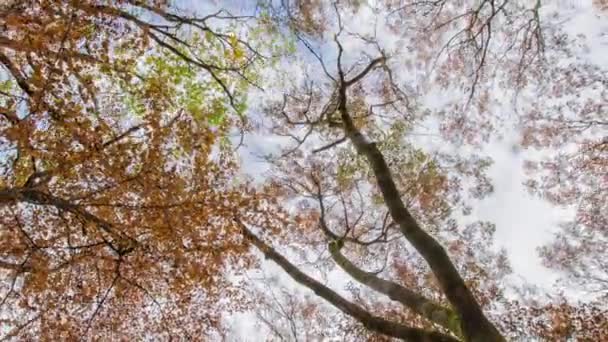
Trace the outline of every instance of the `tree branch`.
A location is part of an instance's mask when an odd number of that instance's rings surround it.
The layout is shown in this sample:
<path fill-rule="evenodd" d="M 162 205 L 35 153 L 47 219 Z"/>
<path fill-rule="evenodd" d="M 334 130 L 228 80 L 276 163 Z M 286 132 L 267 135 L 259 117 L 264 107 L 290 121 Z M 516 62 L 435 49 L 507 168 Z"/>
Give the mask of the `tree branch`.
<path fill-rule="evenodd" d="M 458 340 L 448 335 L 417 328 L 413 328 L 389 321 L 371 314 L 363 309 L 359 306 L 347 300 L 329 288 L 304 273 L 271 247 L 260 239 L 252 232 L 236 217 L 235 222 L 241 227 L 243 234 L 257 249 L 283 269 L 290 277 L 300 284 L 305 286 L 346 314 L 354 318 L 370 330 L 393 337 L 409 341 L 418 341 L 422 342 L 435 341 L 449 341 L 454 342 Z"/>
<path fill-rule="evenodd" d="M 453 333 L 457 336 L 462 336 L 459 319 L 456 313 L 450 309 L 443 306 L 430 299 L 396 283 L 378 277 L 375 273 L 363 271 L 346 258 L 340 251 L 341 246 L 337 241 L 333 241 L 328 248 L 333 259 L 340 267 L 354 279 L 378 292 L 383 293 L 391 299 L 400 303 L 414 312 L 434 323 L 440 325 Z"/>

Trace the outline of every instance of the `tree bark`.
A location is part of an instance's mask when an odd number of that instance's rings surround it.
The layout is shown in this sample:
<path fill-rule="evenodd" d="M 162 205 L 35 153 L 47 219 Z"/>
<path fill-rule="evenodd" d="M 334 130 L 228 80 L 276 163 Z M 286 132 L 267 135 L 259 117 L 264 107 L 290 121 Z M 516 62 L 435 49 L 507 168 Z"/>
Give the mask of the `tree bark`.
<path fill-rule="evenodd" d="M 394 222 L 398 224 L 402 233 L 406 238 L 422 256 L 431 268 L 448 300 L 460 316 L 461 327 L 466 341 L 479 342 L 505 341 L 497 329 L 485 316 L 480 306 L 460 275 L 443 247 L 429 234 L 421 228 L 406 208 L 402 200 L 384 156 L 373 142 L 369 142 L 354 124 L 347 108 L 347 89 L 357 81 L 362 79 L 377 64 L 384 61 L 384 58 L 372 60 L 371 64 L 349 82 L 345 80 L 341 64 L 342 46 L 338 43 L 339 50 L 338 61 L 338 70 L 340 77 L 338 87 L 338 111 L 341 117 L 345 134 L 352 143 L 359 154 L 365 157 L 373 171 L 385 203 Z"/>

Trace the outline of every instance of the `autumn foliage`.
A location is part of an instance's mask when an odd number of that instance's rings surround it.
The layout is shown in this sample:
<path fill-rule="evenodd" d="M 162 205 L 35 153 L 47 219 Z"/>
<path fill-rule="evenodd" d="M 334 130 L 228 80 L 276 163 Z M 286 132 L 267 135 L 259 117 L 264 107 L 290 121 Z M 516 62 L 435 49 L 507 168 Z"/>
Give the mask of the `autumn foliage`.
<path fill-rule="evenodd" d="M 101 339 L 136 338 L 145 331 L 153 337 L 196 336 L 196 340 L 218 333 L 221 312 L 247 305 L 237 290 L 225 280 L 253 264 L 233 217 L 241 216 L 255 223 L 264 216 L 264 196 L 256 196 L 245 183 L 235 183 L 236 163 L 230 147 L 218 144 L 232 122 L 240 122 L 235 111 L 243 106 L 232 73 L 242 81 L 253 59 L 247 46 L 234 35 L 210 29 L 206 23 L 213 16 L 197 19 L 172 15 L 164 2 L 15 1 L 1 4 L 0 60 L 3 67 L 0 118 L 2 151 L 0 189 L 2 276 L 1 319 L 10 336 L 22 338 L 73 339 L 91 335 Z M 196 53 L 180 32 L 187 25 L 200 34 L 190 38 L 198 41 Z M 199 54 L 207 44 L 218 47 L 211 53 Z M 151 24 L 144 17 L 166 20 L 166 24 Z M 215 15 L 228 22 L 234 19 L 224 12 Z M 197 83 L 193 82 L 196 74 L 203 74 Z"/>
<path fill-rule="evenodd" d="M 381 38 L 350 33 L 345 17 L 368 10 L 364 2 L 258 1 L 251 14 L 236 15 L 225 9 L 200 13 L 181 8 L 169 1 L 111 0 L 11 0 L 0 3 L 0 320 L 3 340 L 230 340 L 226 318 L 236 312 L 253 312 L 271 340 L 332 339 L 387 341 L 393 338 L 416 341 L 497 341 L 525 339 L 600 341 L 608 338 L 607 307 L 598 300 L 576 303 L 554 293 L 541 299 L 514 295 L 505 281 L 512 271 L 506 252 L 496 246 L 494 222 L 466 220 L 475 205 L 495 191 L 487 173 L 493 161 L 483 154 L 430 151 L 413 139 L 417 128 L 434 119 L 444 142 L 475 145 L 488 140 L 501 126 L 492 112 L 494 78 L 517 96 L 541 76 L 550 86 L 551 111 L 542 102 L 525 108 L 518 121 L 523 148 L 558 151 L 526 164 L 529 190 L 559 206 L 576 206 L 574 219 L 564 223 L 555 240 L 540 251 L 549 266 L 566 271 L 567 279 L 589 291 L 606 291 L 607 159 L 605 74 L 591 64 L 558 65 L 557 61 L 571 57 L 571 41 L 543 28 L 541 4 L 484 0 L 457 6 L 447 2 L 383 1 L 373 10 L 387 13 L 386 31 L 400 37 L 394 54 L 383 47 Z M 260 183 L 243 175 L 239 155 L 248 137 L 257 134 L 283 138 L 276 152 L 262 156 L 269 169 Z M 305 290 L 305 294 L 288 289 L 276 279 L 253 282 L 250 275 L 266 267 L 260 256 L 277 265 L 285 278 Z M 456 101 L 437 111 L 423 107 L 423 92 L 448 92 L 456 87 L 463 92 Z M 400 72 L 428 68 L 432 56 L 435 62 L 429 79 L 411 87 Z M 327 281 L 337 272 L 347 285 L 342 289 Z"/>

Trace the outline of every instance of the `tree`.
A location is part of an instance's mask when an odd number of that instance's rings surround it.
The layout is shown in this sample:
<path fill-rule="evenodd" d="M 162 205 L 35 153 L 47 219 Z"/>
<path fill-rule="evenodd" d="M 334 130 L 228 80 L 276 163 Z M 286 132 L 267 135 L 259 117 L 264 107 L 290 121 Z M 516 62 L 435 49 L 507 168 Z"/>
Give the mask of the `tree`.
<path fill-rule="evenodd" d="M 590 38 L 583 35 L 573 36 L 560 23 L 570 14 L 557 6 L 545 5 L 540 2 L 488 1 L 467 4 L 463 10 L 444 1 L 424 3 L 425 11 L 434 18 L 425 22 L 431 34 L 419 38 L 429 50 L 420 49 L 421 53 L 427 53 L 443 45 L 437 58 L 437 81 L 446 87 L 462 80 L 461 74 L 470 79 L 470 96 L 465 106 L 458 98 L 452 111 L 441 112 L 444 134 L 450 139 L 478 144 L 496 135 L 496 128 L 505 122 L 491 112 L 498 103 L 490 101 L 489 92 L 496 91 L 495 83 L 503 83 L 502 89 L 512 93 L 523 148 L 539 150 L 547 157 L 532 159 L 526 166 L 531 176 L 526 186 L 534 193 L 561 207 L 572 208 L 576 211 L 573 219 L 563 223 L 553 242 L 540 249 L 546 265 L 569 274 L 575 284 L 590 292 L 606 295 L 606 265 L 603 251 L 607 242 L 605 208 L 607 189 L 605 174 L 606 158 L 606 66 L 591 62 L 579 52 L 589 48 Z M 399 3 L 398 11 L 410 14 L 410 18 L 421 18 L 413 13 L 421 8 L 406 1 Z M 605 17 L 604 1 L 594 1 L 595 16 Z M 535 96 L 544 101 L 528 101 Z"/>
<path fill-rule="evenodd" d="M 225 137 L 234 126 L 244 128 L 244 89 L 253 82 L 254 70 L 264 57 L 236 33 L 239 26 L 247 25 L 251 18 L 235 16 L 223 10 L 200 18 L 180 14 L 163 1 L 30 1 L 7 1 L 0 5 L 0 58 L 3 79 L 0 95 L 1 164 L 0 193 L 0 231 L 2 287 L 0 307 L 5 336 L 22 339 L 129 338 L 145 333 L 160 338 L 187 336 L 198 339 L 222 332 L 219 322 L 223 310 L 240 308 L 238 287 L 230 285 L 227 278 L 254 263 L 232 217 L 239 212 L 251 223 L 268 223 L 280 217 L 264 219 L 266 195 L 250 191 L 248 183 L 232 184 L 237 164 Z"/>
<path fill-rule="evenodd" d="M 423 116 L 415 102 L 415 95 L 402 89 L 395 79 L 390 57 L 380 47 L 378 39 L 351 32 L 341 24 L 340 17 L 353 8 L 334 5 L 334 20 L 323 18 L 328 12 L 319 5 L 315 12 L 307 7 L 297 14 L 287 1 L 285 20 L 290 21 L 321 16 L 318 21 L 303 29 L 297 23 L 291 26 L 298 38 L 317 61 L 320 77 L 310 74 L 304 83 L 268 109 L 274 132 L 290 138 L 293 142 L 275 162 L 277 181 L 288 190 L 290 200 L 298 197 L 297 211 L 309 210 L 312 218 L 287 238 L 299 246 L 312 246 L 321 254 L 325 244 L 331 258 L 354 282 L 372 289 L 361 303 L 347 300 L 329 287 L 305 274 L 278 251 L 250 230 L 245 233 L 268 259 L 272 259 L 293 278 L 370 330 L 390 336 L 413 340 L 462 338 L 466 340 L 489 340 L 502 338 L 482 312 L 482 306 L 489 310 L 494 305 L 510 319 L 498 323 L 503 334 L 514 337 L 601 339 L 606 333 L 601 304 L 580 305 L 566 301 L 554 306 L 535 303 L 535 310 L 528 310 L 525 304 L 511 302 L 504 297 L 499 279 L 509 269 L 504 254 L 493 254 L 487 242 L 491 241 L 492 225 L 478 222 L 462 230 L 446 218 L 464 203 L 447 201 L 458 196 L 460 180 L 447 170 L 455 169 L 463 176 L 467 163 L 440 155 L 433 157 L 403 145 L 403 134 Z M 440 68 L 439 81 L 469 75 L 471 55 L 474 65 L 467 102 L 442 118 L 449 139 L 458 134 L 460 141 L 475 141 L 477 136 L 469 122 L 465 127 L 461 114 L 474 103 L 484 134 L 496 129 L 487 118 L 489 89 L 483 81 L 489 77 L 484 70 L 493 64 L 490 39 L 495 33 L 493 20 L 506 20 L 515 25 L 497 29 L 501 33 L 515 32 L 503 56 L 509 81 L 516 93 L 530 81 L 532 61 L 543 66 L 545 43 L 540 21 L 540 2 L 527 9 L 525 5 L 485 1 L 458 15 L 444 2 L 424 3 L 434 15 L 439 33 L 449 37 L 444 49 L 452 50 Z M 315 40 L 319 34 L 336 44 L 336 65 L 330 65 L 305 37 L 306 33 Z M 492 188 L 484 181 L 483 170 L 490 163 L 482 161 L 470 168 L 478 183 L 473 193 L 482 198 Z M 343 36 L 357 37 L 367 48 L 360 58 L 351 56 L 341 40 Z M 387 309 L 383 303 L 373 303 L 373 291 L 403 305 L 399 310 Z M 406 247 L 398 247 L 404 237 L 430 266 L 430 270 L 420 266 L 420 260 Z M 318 28 L 331 21 L 338 22 L 334 37 L 323 36 Z M 464 18 L 465 27 L 455 35 L 441 29 Z M 463 285 L 471 296 L 456 296 L 448 292 L 459 287 L 447 279 Z M 353 259 L 365 264 L 380 270 L 371 272 L 361 269 Z M 420 8 L 411 4 L 400 7 L 398 11 L 409 9 L 415 14 Z M 448 259 L 440 244 L 449 246 L 452 259 Z M 584 328 L 580 323 L 587 319 L 596 323 Z M 567 328 L 563 323 L 569 320 L 578 321 Z M 405 258 L 405 268 L 394 262 Z M 319 43 L 327 54 L 327 41 Z M 431 281 L 420 284 L 431 272 Z M 438 44 L 429 38 L 425 39 L 433 47 Z M 476 116 L 469 121 L 480 127 Z M 521 322 L 520 328 L 508 322 Z M 423 48 L 414 53 L 426 53 Z M 376 49 L 376 57 L 369 51 Z M 332 157 L 321 157 L 326 152 Z"/>
<path fill-rule="evenodd" d="M 545 49 L 562 44 L 545 38 L 540 2 L 467 1 L 462 8 L 444 1 L 424 2 L 385 1 L 375 9 L 389 12 L 387 26 L 401 39 L 396 49 L 385 48 L 380 35 L 352 33 L 343 21 L 348 15 L 371 10 L 362 1 L 259 2 L 253 16 L 233 15 L 224 9 L 201 17 L 185 13 L 163 1 L 75 1 L 33 0 L 0 4 L 0 60 L 3 80 L 0 89 L 0 171 L 0 271 L 1 275 L 0 319 L 8 331 L 2 338 L 93 339 L 223 339 L 227 333 L 222 321 L 226 313 L 252 309 L 276 339 L 336 337 L 385 341 L 394 338 L 417 341 L 501 341 L 506 338 L 603 339 L 608 329 L 602 303 L 577 304 L 555 295 L 543 302 L 521 296 L 515 301 L 508 297 L 503 279 L 511 271 L 504 251 L 493 246 L 494 224 L 465 219 L 472 206 L 494 190 L 486 173 L 492 159 L 475 153 L 448 154 L 419 147 L 410 139 L 416 126 L 437 117 L 446 139 L 453 142 L 478 142 L 496 131 L 496 121 L 488 112 L 492 80 L 501 79 L 514 94 L 528 86 L 545 60 Z M 254 118 L 270 123 L 270 132 L 290 138 L 279 156 L 268 156 L 272 172 L 260 186 L 243 177 L 228 135 L 240 132 L 242 145 Z M 291 85 L 278 84 L 279 98 L 247 111 L 250 92 L 272 82 L 274 61 L 315 66 L 300 83 L 296 74 L 288 75 Z M 280 267 L 283 273 L 314 293 L 303 298 L 269 281 L 261 294 L 247 274 L 259 264 L 251 246 Z M 437 88 L 464 90 L 449 111 L 425 109 L 419 98 Z M 409 63 L 412 71 L 431 55 L 437 58 L 432 80 L 416 88 L 398 71 Z M 345 291 L 316 277 L 336 270 L 351 280 Z M 314 268 L 295 262 L 315 257 Z M 548 116 L 529 115 L 530 120 L 546 120 Z M 491 73 L 497 62 L 506 67 Z M 280 60 L 283 51 L 295 53 Z"/>
<path fill-rule="evenodd" d="M 547 100 L 554 105 L 546 109 L 535 106 L 529 109 L 523 120 L 524 130 L 522 138 L 522 146 L 544 152 L 545 157 L 529 161 L 526 165 L 530 178 L 527 185 L 531 192 L 539 195 L 558 206 L 573 209 L 575 217 L 562 223 L 552 242 L 540 250 L 547 265 L 566 272 L 574 283 L 584 290 L 603 296 L 608 295 L 608 277 L 606 260 L 603 256 L 608 239 L 608 220 L 606 204 L 608 199 L 608 179 L 605 174 L 608 163 L 608 142 L 606 112 L 608 93 L 606 89 L 607 80 L 605 70 L 577 56 L 568 48 L 553 58 L 573 56 L 574 61 L 565 66 L 553 68 L 550 75 L 551 87 L 546 93 Z"/>
<path fill-rule="evenodd" d="M 607 190 L 605 177 L 606 153 L 605 115 L 606 95 L 606 66 L 589 60 L 581 51 L 588 50 L 593 38 L 580 34 L 574 37 L 561 23 L 572 14 L 559 7 L 539 2 L 487 1 L 466 3 L 464 9 L 444 1 L 424 3 L 422 8 L 432 19 L 414 15 L 421 8 L 407 1 L 400 1 L 396 11 L 410 16 L 401 20 L 422 20 L 422 25 L 428 28 L 421 37 L 415 37 L 427 48 L 417 50 L 433 59 L 437 69 L 434 81 L 446 88 L 462 86 L 463 78 L 470 81 L 464 85 L 471 92 L 466 103 L 456 98 L 450 111 L 439 111 L 444 135 L 450 140 L 478 144 L 496 137 L 500 126 L 508 122 L 493 112 L 504 112 L 498 108 L 510 95 L 513 106 L 508 110 L 517 112 L 516 124 L 521 136 L 520 147 L 540 151 L 544 156 L 540 158 L 532 157 L 526 166 L 531 178 L 526 185 L 532 192 L 559 206 L 574 209 L 576 213 L 573 219 L 563 223 L 553 242 L 539 250 L 549 267 L 567 272 L 576 284 L 591 292 L 606 294 L 606 266 L 602 252 L 607 242 L 605 208 Z M 603 1 L 596 1 L 592 3 L 596 10 L 594 16 L 605 17 Z M 503 100 L 492 100 L 490 94 L 498 89 L 508 94 Z M 529 101 L 536 96 L 544 101 Z"/>
<path fill-rule="evenodd" d="M 302 127 L 306 132 L 303 138 L 296 138 L 299 147 L 319 128 L 322 137 L 337 140 L 315 152 L 321 152 L 346 141 L 350 142 L 353 148 L 362 158 L 370 170 L 376 191 L 388 211 L 384 219 L 388 225 L 380 229 L 379 241 L 397 230 L 409 241 L 430 267 L 439 288 L 447 298 L 451 308 L 397 284 L 358 269 L 340 253 L 344 243 L 365 244 L 348 223 L 351 208 L 344 203 L 343 233 L 338 234 L 327 224 L 320 178 L 336 177 L 336 171 L 327 165 L 323 168 L 332 171 L 315 174 L 321 167 L 307 166 L 315 160 L 304 159 L 304 165 L 290 165 L 289 172 L 300 169 L 311 173 L 308 178 L 317 186 L 316 190 L 304 182 L 304 174 L 298 173 L 292 178 L 286 181 L 294 191 L 308 190 L 303 195 L 316 194 L 320 210 L 319 225 L 321 230 L 330 241 L 329 250 L 336 263 L 355 279 L 399 302 L 409 309 L 444 329 L 435 331 L 413 327 L 374 316 L 303 273 L 286 259 L 244 226 L 245 234 L 266 256 L 274 261 L 298 282 L 312 289 L 315 293 L 360 322 L 367 328 L 387 335 L 404 339 L 422 340 L 427 339 L 450 340 L 455 339 L 444 332 L 473 341 L 502 340 L 502 336 L 484 314 L 479 303 L 440 243 L 422 228 L 406 207 L 384 155 L 375 143 L 362 134 L 362 130 L 374 124 L 374 117 L 381 116 L 373 110 L 392 105 L 396 107 L 406 102 L 404 94 L 392 80 L 391 72 L 386 63 L 387 57 L 379 50 L 379 57 L 371 59 L 358 70 L 348 74 L 346 70 L 357 69 L 342 64 L 345 51 L 340 41 L 340 35 L 343 29 L 338 12 L 339 31 L 334 38 L 338 51 L 336 75 L 330 74 L 321 57 L 319 61 L 329 80 L 330 96 L 326 105 L 319 104 L 323 89 L 310 89 L 302 96 L 288 96 L 278 110 L 285 120 L 277 125 L 281 128 Z M 359 87 L 374 69 L 384 68 L 386 83 L 381 88 L 387 90 L 381 95 L 388 100 L 380 104 L 368 106 L 364 101 L 365 88 Z M 364 210 L 357 219 L 351 218 L 357 224 L 365 214 Z M 433 199 L 426 197 L 420 200 L 422 204 Z M 430 182 L 440 183 L 442 179 L 431 179 Z M 435 190 L 431 188 L 427 191 L 432 195 Z M 359 92 L 360 98 L 353 94 Z M 342 202 L 350 203 L 348 198 Z"/>

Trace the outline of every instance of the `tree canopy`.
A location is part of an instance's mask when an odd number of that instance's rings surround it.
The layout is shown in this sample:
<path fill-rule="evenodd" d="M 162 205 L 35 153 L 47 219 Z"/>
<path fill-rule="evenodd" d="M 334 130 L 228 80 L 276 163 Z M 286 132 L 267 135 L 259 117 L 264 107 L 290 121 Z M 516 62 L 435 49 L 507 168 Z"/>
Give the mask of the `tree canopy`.
<path fill-rule="evenodd" d="M 605 251 L 608 244 L 608 165 L 607 64 L 592 56 L 601 49 L 582 34 L 573 37 L 562 22 L 577 15 L 566 7 L 533 1 L 258 1 L 253 3 L 116 0 L 63 1 L 59 0 L 6 1 L 0 4 L 0 333 L 3 340 L 235 340 L 239 314 L 257 322 L 257 340 L 315 340 L 500 341 L 520 339 L 600 341 L 608 338 L 608 268 Z M 508 247 L 519 242 L 499 240 L 500 223 L 479 219 L 475 214 L 481 204 L 496 195 L 491 172 L 494 154 L 483 146 L 508 137 L 513 149 L 527 160 L 502 172 L 525 171 L 528 178 L 521 188 L 569 215 L 552 227 L 533 227 L 555 232 L 535 253 L 560 279 L 551 289 L 536 289 L 529 278 L 515 283 Z M 588 12 L 605 21 L 606 6 L 598 0 Z"/>

